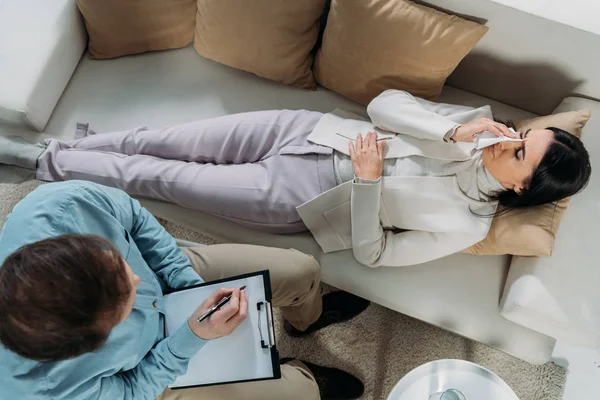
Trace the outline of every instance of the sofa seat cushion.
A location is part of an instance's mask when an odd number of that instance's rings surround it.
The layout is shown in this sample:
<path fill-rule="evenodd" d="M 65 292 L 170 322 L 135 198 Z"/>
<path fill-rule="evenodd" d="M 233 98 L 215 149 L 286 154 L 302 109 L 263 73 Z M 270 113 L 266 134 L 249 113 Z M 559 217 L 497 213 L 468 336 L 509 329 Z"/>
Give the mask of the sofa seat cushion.
<path fill-rule="evenodd" d="M 86 45 L 86 36 L 81 17 L 74 0 L 3 0 L 0 4 L 0 123 L 7 123 L 22 126 L 40 131 L 44 128 L 52 112 L 80 59 Z"/>
<path fill-rule="evenodd" d="M 555 239 L 553 257 L 513 257 L 509 275 L 501 304 L 501 312 L 505 318 L 543 333 L 571 343 L 600 349 L 600 297 L 598 290 L 600 279 L 600 267 L 595 255 L 599 243 L 598 224 L 600 220 L 600 127 L 600 102 L 572 97 L 564 100 L 558 108 L 557 112 L 585 109 L 592 109 L 591 117 L 583 131 L 582 140 L 590 155 L 593 172 L 588 186 L 583 192 L 573 197 L 569 207 L 564 214 L 558 235 Z"/>

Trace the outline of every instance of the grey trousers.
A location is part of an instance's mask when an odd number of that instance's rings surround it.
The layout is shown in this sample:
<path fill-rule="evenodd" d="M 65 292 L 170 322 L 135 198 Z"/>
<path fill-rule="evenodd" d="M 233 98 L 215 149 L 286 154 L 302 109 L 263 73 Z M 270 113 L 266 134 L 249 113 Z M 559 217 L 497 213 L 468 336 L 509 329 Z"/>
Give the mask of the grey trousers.
<path fill-rule="evenodd" d="M 38 179 L 47 181 L 86 180 L 122 189 L 132 195 L 162 200 L 223 217 L 253 228 L 276 233 L 290 233 L 306 230 L 295 208 L 336 185 L 333 168 L 332 149 L 308 142 L 307 138 L 321 117 L 321 112 L 278 110 L 231 115 L 153 130 L 144 127 L 118 132 L 96 134 L 85 124 L 78 124 L 77 139 L 71 141 L 47 140 L 47 150 L 39 157 L 36 174 Z"/>

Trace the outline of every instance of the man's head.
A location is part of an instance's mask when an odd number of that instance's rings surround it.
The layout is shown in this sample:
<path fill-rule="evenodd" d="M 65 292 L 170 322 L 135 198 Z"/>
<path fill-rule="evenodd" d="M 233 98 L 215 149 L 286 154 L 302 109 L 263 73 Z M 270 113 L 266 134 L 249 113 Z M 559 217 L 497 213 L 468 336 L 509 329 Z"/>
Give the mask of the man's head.
<path fill-rule="evenodd" d="M 67 235 L 34 243 L 23 247 L 8 257 L 0 269 L 0 343 L 9 350 L 26 358 L 42 361 L 56 361 L 68 359 L 100 348 L 108 337 L 112 328 L 127 318 L 132 308 L 139 279 L 111 243 L 99 237 L 79 235 Z"/>

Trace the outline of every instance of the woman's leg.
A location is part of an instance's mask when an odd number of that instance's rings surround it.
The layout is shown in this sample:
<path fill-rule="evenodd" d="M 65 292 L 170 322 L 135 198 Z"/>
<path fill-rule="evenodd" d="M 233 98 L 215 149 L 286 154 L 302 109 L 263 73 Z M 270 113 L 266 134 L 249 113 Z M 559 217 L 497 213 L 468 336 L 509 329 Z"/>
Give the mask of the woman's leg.
<path fill-rule="evenodd" d="M 335 186 L 331 149 L 308 143 L 307 138 L 322 114 L 303 111 L 276 111 L 272 112 L 243 114 L 154 131 L 133 131 L 94 135 L 70 142 L 49 140 L 47 149 L 38 160 L 37 178 L 42 180 L 53 181 L 80 179 L 120 188 L 132 195 L 158 199 L 221 216 L 256 229 L 284 233 L 306 230 L 295 208 L 300 205 Z"/>
<path fill-rule="evenodd" d="M 58 181 L 79 179 L 119 188 L 134 196 L 147 197 L 162 200 L 220 216 L 255 229 L 279 233 L 292 233 L 306 230 L 295 208 L 334 186 L 333 171 L 329 174 L 333 183 L 323 183 L 319 176 L 320 165 L 334 166 L 331 160 L 319 163 L 320 155 L 276 155 L 256 163 L 219 165 L 169 160 L 143 155 L 126 156 L 122 154 L 98 151 L 61 148 L 61 143 L 53 141 L 38 160 L 37 179 L 49 181 Z"/>
<path fill-rule="evenodd" d="M 272 214 L 267 213 L 265 207 L 268 201 L 269 173 L 264 163 L 231 165 L 203 164 L 161 159 L 143 155 L 128 156 L 121 154 L 68 148 L 64 149 L 56 148 L 59 143 L 51 142 L 47 150 L 38 161 L 37 178 L 46 181 L 87 180 L 105 185 L 119 188 L 134 196 L 148 197 L 223 216 L 242 222 L 246 220 L 257 223 L 287 224 L 287 217 L 282 215 L 285 210 L 274 208 Z"/>
<path fill-rule="evenodd" d="M 143 154 L 165 159 L 204 163 L 227 164 L 253 163 L 278 153 L 280 149 L 290 146 L 306 146 L 306 138 L 321 117 L 322 113 L 306 111 L 274 110 L 235 114 L 152 130 L 142 127 L 124 131 L 97 134 L 90 130 L 87 124 L 78 124 L 76 136 L 82 138 L 65 142 L 69 146 L 76 149 L 82 149 L 112 152 L 128 155 Z"/>

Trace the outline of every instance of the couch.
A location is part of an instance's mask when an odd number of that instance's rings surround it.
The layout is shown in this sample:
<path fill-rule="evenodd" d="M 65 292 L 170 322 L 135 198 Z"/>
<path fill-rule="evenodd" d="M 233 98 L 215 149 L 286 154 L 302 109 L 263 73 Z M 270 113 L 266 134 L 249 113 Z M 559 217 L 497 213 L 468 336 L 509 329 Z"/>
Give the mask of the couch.
<path fill-rule="evenodd" d="M 592 347 L 600 348 L 600 298 L 597 294 L 600 272 L 595 260 L 597 237 L 595 222 L 600 220 L 600 175 L 595 173 L 586 192 L 574 198 L 564 217 L 552 257 L 539 258 L 457 254 L 425 264 L 400 268 L 384 267 L 372 269 L 357 263 L 349 250 L 325 255 L 309 234 L 277 235 L 254 232 L 214 216 L 149 199 L 139 199 L 153 214 L 223 241 L 292 248 L 311 254 L 321 263 L 324 282 L 410 316 L 498 349 L 534 364 L 549 362 L 557 339 Z M 51 4 L 42 0 L 24 0 L 32 9 L 43 3 L 43 21 L 37 28 L 38 36 L 19 37 L 20 45 L 9 48 L 0 59 L 0 82 L 11 90 L 0 90 L 0 135 L 19 134 L 33 141 L 49 137 L 72 138 L 76 122 L 89 122 L 95 131 L 102 132 L 143 125 L 155 127 L 240 112 L 269 109 L 308 109 L 326 112 L 339 108 L 364 114 L 364 107 L 323 88 L 309 91 L 274 83 L 202 58 L 191 47 L 103 61 L 92 61 L 84 55 L 86 34 L 74 0 L 56 0 Z M 493 100 L 499 84 L 490 88 L 483 83 L 475 95 L 464 75 L 450 78 L 455 86 L 446 86 L 439 101 L 474 106 L 490 104 L 497 118 L 520 119 L 532 117 L 539 104 L 528 107 L 526 96 L 517 96 L 518 87 L 500 98 L 514 101 L 520 108 Z M 583 140 L 592 155 L 593 168 L 600 171 L 600 102 L 580 97 L 566 96 L 555 111 L 592 108 L 592 117 L 583 133 Z M 0 182 L 16 182 L 31 176 L 15 168 L 0 165 Z M 2 16 L 17 29 L 24 16 L 10 6 L 21 2 L 6 0 Z M 477 74 L 476 64 L 467 58 L 468 74 Z M 482 75 L 491 73 L 482 66 Z"/>

